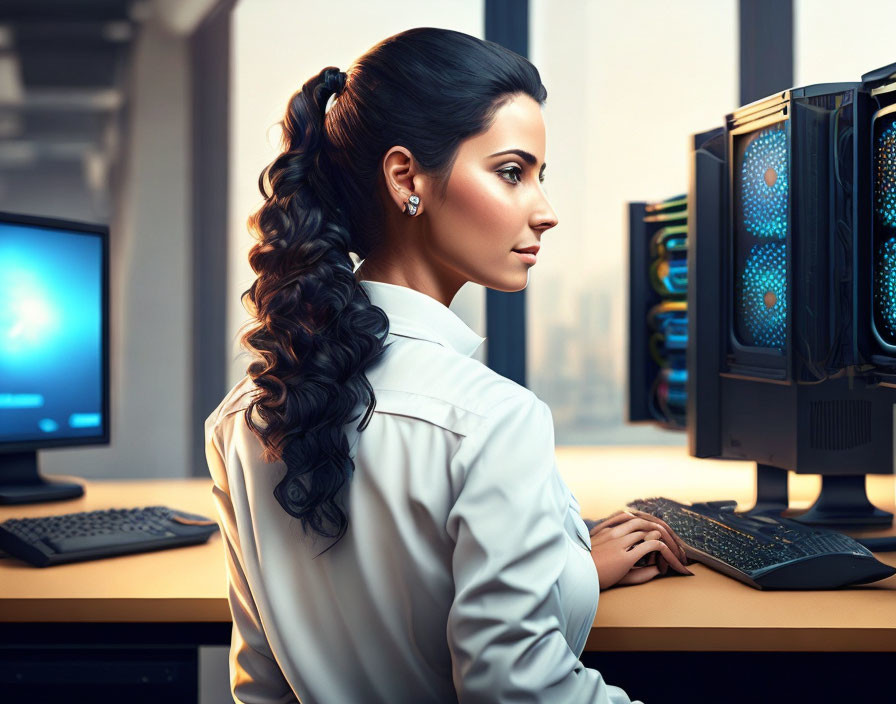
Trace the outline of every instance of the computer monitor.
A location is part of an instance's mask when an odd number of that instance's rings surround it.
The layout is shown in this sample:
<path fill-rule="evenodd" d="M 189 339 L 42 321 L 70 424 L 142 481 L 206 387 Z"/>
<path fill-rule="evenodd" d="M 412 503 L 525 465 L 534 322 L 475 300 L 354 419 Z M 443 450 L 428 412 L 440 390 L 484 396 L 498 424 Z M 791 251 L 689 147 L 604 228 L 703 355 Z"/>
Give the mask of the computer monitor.
<path fill-rule="evenodd" d="M 689 449 L 693 456 L 757 461 L 757 511 L 780 512 L 788 507 L 786 470 L 822 475 L 822 492 L 812 509 L 796 518 L 808 523 L 842 526 L 891 524 L 893 515 L 870 504 L 865 491 L 865 474 L 893 472 L 894 396 L 858 363 L 856 336 L 859 280 L 868 273 L 860 248 L 855 148 L 857 123 L 864 98 L 861 83 L 837 83 L 790 89 L 743 107 L 726 117 L 723 137 L 719 130 L 695 136 L 690 189 L 692 267 L 687 298 L 701 303 L 689 314 L 689 338 L 702 359 L 698 373 L 689 378 Z"/>
<path fill-rule="evenodd" d="M 83 495 L 83 487 L 77 483 L 45 480 L 38 472 L 38 449 L 109 444 L 109 401 L 108 226 L 0 212 L 0 504 L 16 504 L 65 499 Z"/>

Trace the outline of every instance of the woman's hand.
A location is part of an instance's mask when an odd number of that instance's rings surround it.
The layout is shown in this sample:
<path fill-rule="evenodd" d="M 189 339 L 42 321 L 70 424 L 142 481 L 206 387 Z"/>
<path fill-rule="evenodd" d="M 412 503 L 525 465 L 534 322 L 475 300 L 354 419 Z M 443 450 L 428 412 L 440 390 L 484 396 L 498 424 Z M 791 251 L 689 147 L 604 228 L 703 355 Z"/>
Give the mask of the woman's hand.
<path fill-rule="evenodd" d="M 681 574 L 694 574 L 684 566 L 687 560 L 684 550 L 684 545 L 667 524 L 660 519 L 640 512 L 619 511 L 597 524 L 591 530 L 592 558 L 597 569 L 601 590 L 617 585 L 642 584 L 660 574 L 665 574 L 669 566 Z M 652 553 L 656 556 L 654 564 L 635 568 L 635 563 L 645 556 Z"/>

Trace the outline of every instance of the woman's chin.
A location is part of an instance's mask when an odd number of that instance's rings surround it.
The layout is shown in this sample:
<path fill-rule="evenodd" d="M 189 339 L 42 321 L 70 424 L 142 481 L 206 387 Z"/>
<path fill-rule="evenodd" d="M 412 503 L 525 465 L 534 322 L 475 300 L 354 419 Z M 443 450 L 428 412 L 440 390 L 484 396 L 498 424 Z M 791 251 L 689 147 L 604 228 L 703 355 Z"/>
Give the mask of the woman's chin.
<path fill-rule="evenodd" d="M 510 283 L 506 289 L 501 289 L 510 292 L 517 292 L 526 289 L 529 282 L 529 272 L 528 270 L 521 275 L 513 276 L 513 283 Z"/>

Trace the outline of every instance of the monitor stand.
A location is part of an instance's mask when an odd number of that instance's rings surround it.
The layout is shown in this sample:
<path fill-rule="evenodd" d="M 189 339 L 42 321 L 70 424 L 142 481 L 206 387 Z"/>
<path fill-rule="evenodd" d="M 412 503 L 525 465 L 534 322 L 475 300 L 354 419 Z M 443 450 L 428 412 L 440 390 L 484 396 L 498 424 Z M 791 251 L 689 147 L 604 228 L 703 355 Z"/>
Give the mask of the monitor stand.
<path fill-rule="evenodd" d="M 822 487 L 818 498 L 807 512 L 789 518 L 809 525 L 832 526 L 871 526 L 892 525 L 893 514 L 875 507 L 868 499 L 865 484 L 865 475 L 822 475 Z M 789 501 L 786 470 L 774 466 L 757 463 L 757 501 L 755 506 L 745 513 L 752 514 L 772 513 L 780 514 L 788 508 Z"/>
<path fill-rule="evenodd" d="M 19 453 L 0 454 L 0 504 L 20 504 L 55 501 L 79 497 L 84 494 L 83 485 L 71 482 L 51 481 L 44 478 L 38 472 L 36 451 L 18 452 Z"/>
<path fill-rule="evenodd" d="M 756 505 L 746 513 L 751 514 L 771 514 L 778 515 L 787 510 L 789 502 L 788 483 L 788 474 L 786 470 L 773 466 L 757 463 L 756 476 Z"/>

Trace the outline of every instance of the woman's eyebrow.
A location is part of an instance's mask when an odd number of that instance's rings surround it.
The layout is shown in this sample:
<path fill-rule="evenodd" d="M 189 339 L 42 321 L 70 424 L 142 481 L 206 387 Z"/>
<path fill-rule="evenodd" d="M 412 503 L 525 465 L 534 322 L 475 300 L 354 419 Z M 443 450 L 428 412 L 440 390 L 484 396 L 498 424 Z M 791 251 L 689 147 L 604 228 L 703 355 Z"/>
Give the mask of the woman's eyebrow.
<path fill-rule="evenodd" d="M 530 153 L 520 149 L 510 149 L 502 151 L 490 155 L 491 157 L 508 154 L 516 154 L 526 161 L 530 165 L 535 165 L 537 161 L 536 157 Z M 541 171 L 545 170 L 546 162 L 541 165 Z"/>

